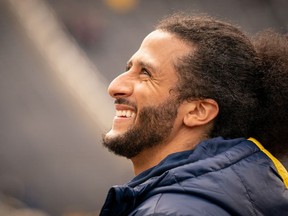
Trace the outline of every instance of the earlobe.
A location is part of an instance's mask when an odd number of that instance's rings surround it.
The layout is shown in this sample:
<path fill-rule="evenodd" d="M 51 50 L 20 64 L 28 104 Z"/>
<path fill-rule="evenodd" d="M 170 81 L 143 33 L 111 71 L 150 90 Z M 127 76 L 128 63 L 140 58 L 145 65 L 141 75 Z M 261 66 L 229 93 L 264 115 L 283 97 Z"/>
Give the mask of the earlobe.
<path fill-rule="evenodd" d="M 188 108 L 185 116 L 184 117 L 183 121 L 186 126 L 191 127 L 208 124 L 210 122 L 218 116 L 219 109 L 218 105 L 216 101 L 212 99 L 203 99 L 205 100 L 200 100 L 188 102 L 188 105 L 187 103 Z"/>

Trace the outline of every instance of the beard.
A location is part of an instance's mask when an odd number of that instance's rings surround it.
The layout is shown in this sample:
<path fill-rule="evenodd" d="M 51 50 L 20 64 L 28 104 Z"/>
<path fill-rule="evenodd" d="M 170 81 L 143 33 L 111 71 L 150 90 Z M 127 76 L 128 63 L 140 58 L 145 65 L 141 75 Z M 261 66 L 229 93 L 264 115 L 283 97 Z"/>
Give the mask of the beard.
<path fill-rule="evenodd" d="M 153 106 L 145 107 L 139 112 L 138 118 L 138 122 L 135 126 L 130 128 L 123 134 L 113 137 L 103 136 L 103 144 L 110 151 L 117 155 L 123 156 L 129 159 L 134 157 L 144 150 L 158 145 L 164 141 L 168 137 L 172 130 L 177 114 L 179 104 L 176 99 L 171 99 L 171 98 L 157 106 Z"/>

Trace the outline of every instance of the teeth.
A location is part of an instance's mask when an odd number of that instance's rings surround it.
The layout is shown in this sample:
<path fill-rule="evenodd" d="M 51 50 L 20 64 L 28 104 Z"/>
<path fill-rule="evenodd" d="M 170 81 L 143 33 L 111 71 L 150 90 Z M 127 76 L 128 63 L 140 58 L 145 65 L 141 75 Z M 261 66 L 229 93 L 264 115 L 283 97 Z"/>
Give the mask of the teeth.
<path fill-rule="evenodd" d="M 126 115 L 127 117 L 131 117 L 132 113 L 129 109 L 126 113 Z"/>
<path fill-rule="evenodd" d="M 135 115 L 135 113 L 133 111 L 129 110 L 117 110 L 116 112 L 116 116 L 119 117 L 125 117 L 129 118 L 130 117 L 134 117 Z"/>

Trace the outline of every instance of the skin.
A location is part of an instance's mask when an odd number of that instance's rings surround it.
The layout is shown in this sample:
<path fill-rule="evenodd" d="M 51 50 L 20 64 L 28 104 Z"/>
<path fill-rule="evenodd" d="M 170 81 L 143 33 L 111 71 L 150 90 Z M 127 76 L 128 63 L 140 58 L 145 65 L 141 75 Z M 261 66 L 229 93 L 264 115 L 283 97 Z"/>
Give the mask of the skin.
<path fill-rule="evenodd" d="M 126 104 L 115 104 L 116 113 L 119 112 L 114 118 L 112 128 L 105 136 L 108 139 L 122 135 L 139 123 L 138 115 L 144 107 L 155 107 L 166 101 L 172 97 L 176 99 L 177 95 L 176 88 L 179 81 L 178 74 L 174 67 L 178 60 L 192 51 L 193 47 L 180 40 L 175 36 L 169 33 L 157 30 L 149 34 L 143 41 L 139 49 L 131 58 L 127 64 L 127 71 L 115 78 L 111 83 L 108 89 L 110 96 L 117 100 L 124 99 L 130 103 Z M 219 108 L 216 102 L 211 99 L 202 100 L 184 101 L 179 104 L 176 117 L 173 123 L 173 127 L 169 135 L 160 143 L 152 147 L 146 148 L 134 157 L 130 158 L 133 163 L 134 171 L 136 175 L 156 165 L 169 154 L 195 148 L 198 143 L 207 137 L 207 131 L 213 126 L 213 119 L 217 116 Z M 127 113 L 129 109 L 128 116 L 118 111 L 124 111 Z"/>

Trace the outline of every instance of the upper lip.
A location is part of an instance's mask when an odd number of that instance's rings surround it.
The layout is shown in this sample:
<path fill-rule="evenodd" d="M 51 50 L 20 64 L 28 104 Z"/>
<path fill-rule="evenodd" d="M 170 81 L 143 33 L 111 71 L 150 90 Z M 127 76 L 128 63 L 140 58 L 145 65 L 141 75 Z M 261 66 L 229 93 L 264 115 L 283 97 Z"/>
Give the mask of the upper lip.
<path fill-rule="evenodd" d="M 124 104 L 115 104 L 115 109 L 118 110 L 130 110 L 134 112 L 136 111 L 135 108 Z"/>

